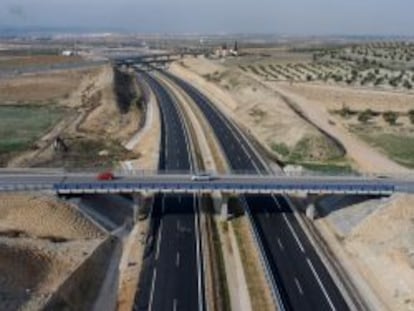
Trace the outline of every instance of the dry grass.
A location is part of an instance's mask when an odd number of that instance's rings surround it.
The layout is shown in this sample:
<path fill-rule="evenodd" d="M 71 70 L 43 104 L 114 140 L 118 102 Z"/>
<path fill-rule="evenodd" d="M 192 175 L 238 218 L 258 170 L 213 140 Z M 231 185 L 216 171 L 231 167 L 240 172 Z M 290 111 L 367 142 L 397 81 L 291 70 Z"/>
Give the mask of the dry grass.
<path fill-rule="evenodd" d="M 83 58 L 78 56 L 69 57 L 57 55 L 37 55 L 33 56 L 10 57 L 6 60 L 0 60 L 0 70 L 5 69 L 17 69 L 26 67 L 31 66 L 51 66 L 55 65 L 64 64 L 81 63 L 83 60 Z"/>
<path fill-rule="evenodd" d="M 260 266 L 260 260 L 252 240 L 252 236 L 249 229 L 246 216 L 241 216 L 232 221 L 232 223 L 239 248 L 242 261 L 245 273 L 247 285 L 251 300 L 253 310 L 273 310 L 273 305 L 268 288 L 266 286 L 266 281 L 264 277 L 262 269 Z"/>
<path fill-rule="evenodd" d="M 302 96 L 307 99 L 318 103 L 319 105 L 327 110 L 336 110 L 346 106 L 352 109 L 360 110 L 371 109 L 377 111 L 386 111 L 391 109 L 394 111 L 401 111 L 405 112 L 413 108 L 414 94 L 410 94 L 382 91 L 356 89 L 358 88 L 325 85 L 300 83 L 291 84 L 285 83 L 278 83 L 279 86 L 285 89 Z"/>
<path fill-rule="evenodd" d="M 22 76 L 8 79 L 0 79 L 0 104 L 23 104 L 32 103 L 43 104 L 51 101 L 69 97 L 69 95 L 77 89 L 81 80 L 92 76 L 96 74 L 96 70 L 70 70 L 68 71 L 62 71 L 51 73 L 46 73 Z"/>

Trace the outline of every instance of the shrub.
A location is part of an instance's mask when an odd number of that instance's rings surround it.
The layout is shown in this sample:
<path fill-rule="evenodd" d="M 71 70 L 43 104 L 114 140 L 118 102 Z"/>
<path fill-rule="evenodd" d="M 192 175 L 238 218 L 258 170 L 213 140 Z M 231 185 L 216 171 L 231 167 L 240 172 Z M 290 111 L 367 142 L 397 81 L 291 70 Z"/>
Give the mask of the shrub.
<path fill-rule="evenodd" d="M 398 117 L 398 114 L 396 112 L 392 111 L 388 111 L 383 113 L 383 119 L 388 123 L 391 125 L 395 125 L 397 121 Z"/>
<path fill-rule="evenodd" d="M 410 110 L 408 113 L 409 118 L 411 123 L 414 124 L 414 110 Z"/>
<path fill-rule="evenodd" d="M 355 114 L 356 114 L 356 112 L 351 110 L 348 106 L 344 105 L 341 109 L 336 112 L 341 116 L 346 118 L 351 116 Z"/>
<path fill-rule="evenodd" d="M 403 86 L 407 89 L 412 89 L 412 84 L 407 80 L 405 80 Z"/>
<path fill-rule="evenodd" d="M 276 144 L 278 143 L 272 143 L 271 147 L 273 150 L 281 155 L 286 157 L 287 156 L 290 154 L 290 151 L 287 145 L 284 143 Z"/>
<path fill-rule="evenodd" d="M 358 115 L 358 121 L 365 124 L 366 123 L 372 118 L 372 114 L 370 114 L 367 110 L 362 112 Z"/>

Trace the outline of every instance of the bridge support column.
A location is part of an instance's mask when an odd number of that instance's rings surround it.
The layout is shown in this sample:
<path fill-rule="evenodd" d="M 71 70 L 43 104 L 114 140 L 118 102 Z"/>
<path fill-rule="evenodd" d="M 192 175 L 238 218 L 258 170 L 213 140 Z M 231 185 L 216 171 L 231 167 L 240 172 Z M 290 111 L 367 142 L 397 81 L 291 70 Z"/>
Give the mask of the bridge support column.
<path fill-rule="evenodd" d="M 212 194 L 213 203 L 215 212 L 220 215 L 223 221 L 227 221 L 228 219 L 228 202 L 229 196 L 219 191 L 214 191 Z"/>
<path fill-rule="evenodd" d="M 315 212 L 316 214 L 315 205 L 312 203 L 310 203 L 306 208 L 306 215 L 309 219 L 314 220 L 315 218 Z"/>
<path fill-rule="evenodd" d="M 150 200 L 151 202 L 152 195 L 145 191 L 140 193 L 136 193 L 132 195 L 133 201 L 133 223 L 136 223 L 139 219 L 139 214 L 145 212 L 146 209 L 150 207 L 146 205 L 151 204 Z"/>

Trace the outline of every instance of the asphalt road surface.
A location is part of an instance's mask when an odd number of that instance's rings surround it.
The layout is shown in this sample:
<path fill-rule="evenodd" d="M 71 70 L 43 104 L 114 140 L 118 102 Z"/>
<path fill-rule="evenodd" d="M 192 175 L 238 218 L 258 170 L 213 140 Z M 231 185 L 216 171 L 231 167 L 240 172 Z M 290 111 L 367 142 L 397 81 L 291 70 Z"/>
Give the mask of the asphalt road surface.
<path fill-rule="evenodd" d="M 250 210 L 254 224 L 257 229 L 267 257 L 270 263 L 271 269 L 282 297 L 286 310 L 348 310 L 349 308 L 340 292 L 297 221 L 285 198 L 281 196 L 263 195 L 248 195 L 241 198 Z M 203 94 L 186 82 L 173 76 L 167 75 L 172 79 L 189 94 L 205 115 L 218 139 L 232 169 L 237 172 L 242 170 L 259 173 L 265 173 L 266 169 L 256 154 L 244 138 L 224 116 Z"/>
<path fill-rule="evenodd" d="M 156 195 L 152 211 L 151 222 L 151 232 L 148 237 L 144 256 L 143 269 L 140 278 L 140 287 L 136 296 L 133 310 L 204 310 L 202 263 L 202 257 L 200 253 L 200 241 L 198 227 L 197 197 L 190 195 Z M 170 95 L 161 84 L 148 74 L 142 74 L 155 94 L 160 105 L 162 120 L 162 132 L 159 169 L 164 171 L 190 171 L 192 162 L 184 126 L 181 121 L 178 109 Z"/>

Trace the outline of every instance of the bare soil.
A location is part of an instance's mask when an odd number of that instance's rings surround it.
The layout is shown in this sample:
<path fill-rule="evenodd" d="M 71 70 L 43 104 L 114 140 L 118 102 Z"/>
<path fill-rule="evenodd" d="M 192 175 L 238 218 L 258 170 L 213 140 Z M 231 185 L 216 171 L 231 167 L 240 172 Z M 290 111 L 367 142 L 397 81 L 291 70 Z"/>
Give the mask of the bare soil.
<path fill-rule="evenodd" d="M 299 86 L 281 82 L 277 83 L 267 83 L 277 91 L 291 99 L 306 116 L 316 124 L 341 142 L 347 151 L 348 155 L 354 162 L 356 169 L 365 172 L 376 173 L 380 172 L 391 173 L 406 173 L 410 170 L 393 161 L 380 151 L 372 147 L 356 135 L 352 135 L 351 129 L 357 122 L 353 119 L 344 119 L 337 115 L 331 115 L 330 109 L 341 109 L 343 105 L 347 105 L 352 109 L 362 109 L 367 108 L 380 112 L 385 110 L 402 111 L 407 112 L 410 108 L 411 95 L 400 94 L 372 91 L 358 91 L 351 88 L 333 87 L 311 86 Z M 387 125 L 380 120 L 383 118 L 377 118 L 381 128 L 370 126 L 378 134 L 388 132 L 392 132 L 398 135 L 401 130 L 401 126 L 394 127 Z M 409 132 L 412 127 L 405 119 L 406 128 Z M 367 130 L 360 133 L 368 134 Z M 393 101 L 392 107 L 388 104 Z"/>
<path fill-rule="evenodd" d="M 89 239 L 101 238 L 105 235 L 70 205 L 64 202 L 58 201 L 52 197 L 46 197 L 42 195 L 26 195 L 2 194 L 0 202 L 0 236 L 13 232 L 17 235 L 35 238 L 54 239 L 58 240 Z"/>
<path fill-rule="evenodd" d="M 341 150 L 317 129 L 307 122 L 291 109 L 282 97 L 273 90 L 240 70 L 227 68 L 218 63 L 202 58 L 188 58 L 171 66 L 172 72 L 190 81 L 201 89 L 243 128 L 257 138 L 269 151 L 274 153 L 283 160 L 306 161 L 322 161 L 334 159 L 342 156 Z M 281 152 L 281 144 L 287 152 Z"/>
<path fill-rule="evenodd" d="M 88 79 L 96 73 L 96 69 L 90 69 L 88 70 L 68 70 L 50 73 L 44 73 L 32 75 L 27 75 L 5 79 L 0 79 L 0 104 L 47 104 L 53 101 L 67 97 L 78 88 L 80 81 Z"/>
<path fill-rule="evenodd" d="M 330 226 L 334 231 L 343 248 L 348 254 L 359 272 L 379 299 L 391 310 L 412 310 L 414 306 L 414 212 L 413 208 L 414 202 L 414 196 L 400 194 L 387 199 L 368 201 L 339 209 L 327 217 Z"/>
<path fill-rule="evenodd" d="M 57 200 L 52 197 L 41 195 L 5 194 L 0 196 L 0 293 L 0 310 L 28 310 L 39 309 L 46 304 L 48 300 L 69 276 L 93 251 L 105 239 L 106 235 L 72 206 Z"/>

